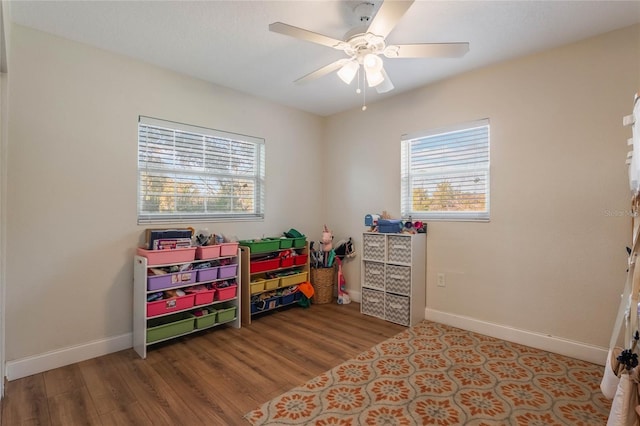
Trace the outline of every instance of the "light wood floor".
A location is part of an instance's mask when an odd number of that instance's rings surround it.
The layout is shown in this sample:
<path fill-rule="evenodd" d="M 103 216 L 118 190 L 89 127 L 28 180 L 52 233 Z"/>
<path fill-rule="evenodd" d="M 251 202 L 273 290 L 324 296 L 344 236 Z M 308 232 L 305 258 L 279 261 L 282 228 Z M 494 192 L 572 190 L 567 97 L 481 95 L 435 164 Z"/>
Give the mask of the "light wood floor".
<path fill-rule="evenodd" d="M 401 331 L 404 327 L 359 314 L 359 304 L 341 305 L 333 304 L 312 305 L 309 309 L 294 307 L 260 316 L 249 326 L 238 329 L 221 327 L 152 347 L 145 361 L 130 349 L 6 383 L 1 417 L 3 426 L 16 425 L 201 425 L 246 425 L 243 415 L 261 404 L 333 367 Z"/>

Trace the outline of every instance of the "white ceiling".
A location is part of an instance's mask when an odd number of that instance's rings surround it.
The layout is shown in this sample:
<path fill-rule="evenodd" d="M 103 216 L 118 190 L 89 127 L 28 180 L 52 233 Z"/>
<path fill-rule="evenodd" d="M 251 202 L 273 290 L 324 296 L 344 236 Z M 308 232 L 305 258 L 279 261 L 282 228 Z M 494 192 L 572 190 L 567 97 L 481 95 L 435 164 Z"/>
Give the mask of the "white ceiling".
<path fill-rule="evenodd" d="M 18 1 L 9 2 L 9 14 L 13 22 L 143 60 L 156 65 L 289 106 L 321 115 L 329 115 L 362 105 L 362 96 L 355 93 L 355 82 L 348 87 L 334 73 L 304 84 L 293 84 L 294 80 L 344 56 L 344 52 L 267 31 L 269 23 L 279 21 L 339 39 L 349 30 L 358 24 L 353 9 L 360 1 L 75 1 Z M 471 50 L 464 57 L 453 59 L 384 59 L 386 70 L 396 89 L 382 96 L 367 89 L 367 104 L 473 69 L 568 43 L 640 22 L 640 1 L 418 1 L 414 3 L 387 38 L 387 44 L 400 44 L 469 41 Z M 381 0 L 374 0 L 378 8 Z"/>

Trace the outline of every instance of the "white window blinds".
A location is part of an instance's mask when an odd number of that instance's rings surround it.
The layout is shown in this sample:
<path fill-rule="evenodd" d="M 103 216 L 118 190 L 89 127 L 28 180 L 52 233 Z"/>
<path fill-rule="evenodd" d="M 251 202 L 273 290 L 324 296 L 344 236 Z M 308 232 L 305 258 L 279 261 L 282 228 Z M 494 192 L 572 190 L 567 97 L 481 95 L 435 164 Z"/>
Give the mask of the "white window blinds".
<path fill-rule="evenodd" d="M 468 220 L 489 220 L 489 120 L 482 120 L 454 127 L 420 134 L 404 136 L 401 145 L 401 208 L 402 216 L 406 218 L 410 216 L 415 219 Z"/>
<path fill-rule="evenodd" d="M 265 145 L 263 139 L 140 116 L 138 129 L 138 223 L 211 221 L 222 220 L 263 219 L 264 213 Z"/>

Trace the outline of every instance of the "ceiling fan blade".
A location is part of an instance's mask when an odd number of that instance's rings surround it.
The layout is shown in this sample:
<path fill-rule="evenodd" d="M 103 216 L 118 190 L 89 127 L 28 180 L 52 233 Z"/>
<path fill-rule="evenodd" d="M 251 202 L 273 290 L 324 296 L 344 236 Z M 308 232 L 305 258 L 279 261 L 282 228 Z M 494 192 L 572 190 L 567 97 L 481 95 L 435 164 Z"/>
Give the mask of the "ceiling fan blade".
<path fill-rule="evenodd" d="M 334 48 L 340 50 L 344 50 L 345 43 L 342 41 L 297 27 L 280 22 L 276 22 L 269 25 L 269 30 L 274 32 L 319 44 Z"/>
<path fill-rule="evenodd" d="M 373 19 L 367 31 L 367 32 L 386 38 L 387 36 L 393 29 L 397 23 L 413 3 L 415 1 L 396 1 L 388 0 L 383 2 Z"/>
<path fill-rule="evenodd" d="M 350 60 L 345 58 L 346 59 L 341 59 L 325 66 L 302 77 L 296 80 L 295 79 L 295 83 L 303 83 L 319 78 L 336 70 L 340 68 Z"/>
<path fill-rule="evenodd" d="M 402 58 L 447 57 L 460 57 L 465 55 L 469 50 L 469 43 L 465 42 L 461 42 L 459 43 L 430 43 L 416 44 L 396 45 L 388 46 L 383 52 L 386 57 L 391 58 Z"/>

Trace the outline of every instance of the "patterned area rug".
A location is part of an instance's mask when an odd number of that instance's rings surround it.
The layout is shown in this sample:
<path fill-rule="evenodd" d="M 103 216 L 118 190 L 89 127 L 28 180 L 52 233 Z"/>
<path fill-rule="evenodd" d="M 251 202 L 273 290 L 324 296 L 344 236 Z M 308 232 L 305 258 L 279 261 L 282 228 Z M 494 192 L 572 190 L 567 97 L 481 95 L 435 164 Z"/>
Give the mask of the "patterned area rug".
<path fill-rule="evenodd" d="M 601 393 L 599 387 L 604 367 L 432 322 L 423 321 L 350 360 L 247 413 L 244 417 L 254 425 L 528 425 L 605 425 L 611 404 Z"/>

